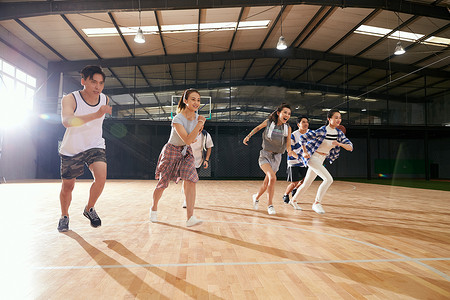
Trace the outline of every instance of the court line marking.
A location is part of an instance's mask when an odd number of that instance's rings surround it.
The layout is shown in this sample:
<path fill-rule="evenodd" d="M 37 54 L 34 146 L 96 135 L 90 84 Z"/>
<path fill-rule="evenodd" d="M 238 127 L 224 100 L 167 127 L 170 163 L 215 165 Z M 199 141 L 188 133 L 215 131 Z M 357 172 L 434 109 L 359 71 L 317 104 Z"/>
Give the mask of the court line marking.
<path fill-rule="evenodd" d="M 367 261 L 369 262 L 386 261 L 410 261 L 415 262 L 447 280 L 450 281 L 450 276 L 441 271 L 422 262 L 422 261 L 433 260 L 449 260 L 449 258 L 419 259 L 412 258 L 398 252 L 379 246 L 366 242 L 330 233 L 322 232 L 306 229 L 282 225 L 257 223 L 224 221 L 214 221 L 202 220 L 206 223 L 221 223 L 234 224 L 253 225 L 277 227 L 303 231 L 337 238 L 346 240 L 384 251 L 402 257 L 402 259 L 372 260 L 342 260 L 322 261 L 318 261 L 315 263 L 322 263 L 359 262 L 359 261 L 363 262 Z M 80 268 L 84 269 L 95 268 L 103 268 L 108 266 L 96 265 L 92 266 L 74 266 L 36 267 L 34 268 L 42 270 L 47 269 L 57 269 L 61 268 L 63 269 Z M 216 263 L 193 263 L 191 264 L 165 264 L 160 266 L 212 266 Z M 155 267 L 160 265 L 154 264 L 146 264 L 142 265 L 125 265 L 109 266 L 110 267 L 122 268 L 127 267 L 140 266 Z M 287 264 L 289 263 L 304 264 L 308 263 L 308 261 L 290 261 L 286 262 L 266 262 L 269 264 Z M 239 265 L 240 263 L 217 263 L 220 265 Z M 146 221 L 142 222 L 132 222 L 135 224 L 139 224 L 150 223 L 150 221 Z M 253 263 L 242 263 L 243 264 L 265 264 L 265 262 L 257 262 Z M 115 224 L 111 224 L 108 226 L 112 226 Z"/>
<path fill-rule="evenodd" d="M 354 242 L 374 248 L 385 251 L 390 253 L 404 258 L 405 259 L 409 259 L 413 260 L 414 259 L 408 256 L 386 248 L 369 243 L 346 237 L 334 234 L 323 232 L 314 231 L 312 230 L 293 227 L 280 225 L 270 224 L 251 223 L 245 222 L 230 222 L 233 223 L 239 223 L 249 225 L 253 224 L 257 224 L 275 227 L 279 227 L 309 232 L 324 235 L 338 238 Z M 450 281 L 450 276 L 422 262 L 418 261 L 417 263 L 425 267 L 431 271 L 439 275 L 444 278 L 448 281 Z M 228 221 L 207 221 L 210 222 L 214 222 L 221 223 L 219 222 L 228 223 Z"/>

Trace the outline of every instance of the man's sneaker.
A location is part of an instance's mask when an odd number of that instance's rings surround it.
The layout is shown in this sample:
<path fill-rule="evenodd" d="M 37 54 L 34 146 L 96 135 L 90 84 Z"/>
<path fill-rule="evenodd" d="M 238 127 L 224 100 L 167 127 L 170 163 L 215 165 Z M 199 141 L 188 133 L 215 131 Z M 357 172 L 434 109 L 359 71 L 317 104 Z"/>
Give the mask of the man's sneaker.
<path fill-rule="evenodd" d="M 154 211 L 150 209 L 150 221 L 154 223 L 158 222 L 157 221 L 157 211 Z"/>
<path fill-rule="evenodd" d="M 257 200 L 257 194 L 253 194 L 252 198 L 253 200 L 253 207 L 256 211 L 258 208 L 259 200 Z"/>
<path fill-rule="evenodd" d="M 296 195 L 297 189 L 293 189 L 292 192 L 292 197 L 294 197 L 295 193 Z"/>
<path fill-rule="evenodd" d="M 101 221 L 99 217 L 96 212 L 94 207 L 92 207 L 88 210 L 84 209 L 83 215 L 90 220 L 91 226 L 95 228 L 101 226 Z"/>
<path fill-rule="evenodd" d="M 59 232 L 67 232 L 69 229 L 69 218 L 68 216 L 64 216 L 60 218 L 57 229 L 58 229 Z"/>
<path fill-rule="evenodd" d="M 312 205 L 312 209 L 317 213 L 320 214 L 324 214 L 325 212 L 320 203 L 315 203 Z"/>
<path fill-rule="evenodd" d="M 194 216 L 191 216 L 189 220 L 186 221 L 186 226 L 189 227 L 200 224 L 203 222 L 202 220 L 198 219 Z"/>
<path fill-rule="evenodd" d="M 288 203 L 293 206 L 295 210 L 302 210 L 302 208 L 294 201 L 292 200 Z"/>
<path fill-rule="evenodd" d="M 287 194 L 283 195 L 283 200 L 285 204 L 289 204 L 290 200 L 289 195 L 285 195 Z"/>
<path fill-rule="evenodd" d="M 186 200 L 183 200 L 183 203 L 182 208 L 186 208 L 187 207 Z"/>
<path fill-rule="evenodd" d="M 275 215 L 276 213 L 274 208 L 273 205 L 270 205 L 268 208 L 268 214 L 271 215 Z"/>

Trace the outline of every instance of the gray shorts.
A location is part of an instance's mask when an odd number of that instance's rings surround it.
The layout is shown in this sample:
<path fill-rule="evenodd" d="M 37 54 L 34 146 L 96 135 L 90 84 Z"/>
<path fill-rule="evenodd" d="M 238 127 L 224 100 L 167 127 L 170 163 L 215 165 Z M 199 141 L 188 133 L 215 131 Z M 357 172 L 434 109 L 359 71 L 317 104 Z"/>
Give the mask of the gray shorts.
<path fill-rule="evenodd" d="M 260 167 L 264 164 L 270 164 L 270 165 L 272 169 L 275 173 L 279 170 L 280 162 L 281 164 L 282 154 L 280 153 L 276 153 L 263 150 L 261 150 L 258 162 Z"/>

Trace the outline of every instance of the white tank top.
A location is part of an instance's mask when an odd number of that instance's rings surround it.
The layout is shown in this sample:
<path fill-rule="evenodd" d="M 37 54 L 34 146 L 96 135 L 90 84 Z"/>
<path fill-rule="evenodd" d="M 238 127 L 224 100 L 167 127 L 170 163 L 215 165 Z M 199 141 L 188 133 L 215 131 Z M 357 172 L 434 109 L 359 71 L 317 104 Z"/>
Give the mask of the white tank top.
<path fill-rule="evenodd" d="M 60 154 L 68 156 L 73 156 L 84 151 L 94 148 L 100 148 L 105 149 L 105 141 L 102 136 L 102 127 L 105 116 L 104 114 L 102 117 L 91 121 L 77 127 L 70 127 L 66 129 L 60 149 Z M 81 95 L 80 90 L 72 93 L 75 99 L 76 103 L 74 114 L 75 116 L 79 116 L 91 114 L 97 112 L 101 106 L 107 104 L 107 97 L 102 93 L 100 94 L 98 102 L 96 105 L 91 105 L 86 102 Z"/>

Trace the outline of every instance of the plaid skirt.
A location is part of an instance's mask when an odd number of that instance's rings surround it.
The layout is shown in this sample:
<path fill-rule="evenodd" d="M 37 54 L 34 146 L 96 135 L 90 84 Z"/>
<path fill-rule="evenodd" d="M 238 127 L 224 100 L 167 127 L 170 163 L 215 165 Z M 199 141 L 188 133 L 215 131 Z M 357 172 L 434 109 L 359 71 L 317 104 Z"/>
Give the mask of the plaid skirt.
<path fill-rule="evenodd" d="M 197 182 L 199 179 L 195 166 L 195 161 L 191 146 L 187 146 L 186 156 L 182 154 L 184 146 L 177 146 L 167 143 L 163 148 L 159 157 L 155 174 L 155 179 L 160 180 L 155 188 L 167 188 L 170 181 L 175 181 L 177 184 L 180 179 L 193 182 Z"/>

